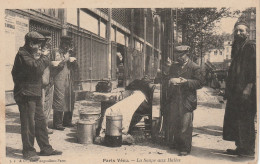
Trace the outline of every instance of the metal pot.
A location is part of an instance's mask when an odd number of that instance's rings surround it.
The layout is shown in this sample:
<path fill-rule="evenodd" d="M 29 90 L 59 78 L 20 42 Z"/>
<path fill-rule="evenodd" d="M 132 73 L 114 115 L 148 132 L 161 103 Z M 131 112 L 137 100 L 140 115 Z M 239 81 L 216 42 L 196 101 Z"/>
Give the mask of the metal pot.
<path fill-rule="evenodd" d="M 106 116 L 106 135 L 111 136 L 121 136 L 122 134 L 122 122 L 123 116 L 121 115 L 117 115 L 115 116 Z"/>
<path fill-rule="evenodd" d="M 80 120 L 79 122 L 78 120 L 77 129 L 77 138 L 79 143 L 86 144 L 92 144 L 93 142 L 94 134 L 94 130 L 96 130 L 95 126 L 95 122 L 93 121 L 84 121 Z"/>

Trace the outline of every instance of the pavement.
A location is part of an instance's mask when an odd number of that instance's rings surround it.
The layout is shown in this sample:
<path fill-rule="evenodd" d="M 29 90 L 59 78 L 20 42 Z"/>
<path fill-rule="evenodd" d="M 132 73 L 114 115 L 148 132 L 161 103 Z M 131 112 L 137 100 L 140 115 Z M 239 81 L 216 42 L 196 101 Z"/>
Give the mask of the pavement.
<path fill-rule="evenodd" d="M 190 155 L 182 157 L 178 156 L 178 152 L 175 150 L 169 149 L 168 146 L 163 144 L 159 139 L 155 141 L 145 137 L 140 132 L 135 144 L 131 145 L 123 145 L 120 147 L 115 147 L 113 148 L 95 144 L 79 144 L 77 140 L 77 127 L 67 128 L 63 131 L 54 130 L 53 134 L 49 135 L 49 140 L 54 149 L 62 150 L 64 154 L 57 156 L 51 156 L 43 157 L 36 163 L 88 163 L 92 164 L 107 163 L 171 163 L 179 162 L 184 163 L 199 163 L 203 162 L 212 163 L 247 163 L 255 159 L 228 155 L 223 152 L 228 148 L 235 148 L 235 143 L 222 140 L 222 129 L 224 116 L 225 102 L 220 104 L 221 97 L 218 96 L 216 91 L 207 87 L 205 87 L 197 91 L 198 97 L 198 106 L 194 113 L 194 126 L 193 133 L 192 150 Z M 6 106 L 6 133 L 5 137 L 6 141 L 6 158 L 4 159 L 5 163 L 27 163 L 29 162 L 22 159 L 22 145 L 20 131 L 20 123 L 18 107 L 16 105 Z M 160 91 L 158 86 L 154 93 L 153 110 L 153 116 L 159 115 Z M 79 119 L 79 114 L 80 102 L 78 101 L 75 105 L 75 110 L 73 118 L 74 125 Z M 96 109 L 100 109 L 100 103 L 92 103 L 91 108 Z M 40 151 L 36 141 L 35 143 L 35 147 L 38 153 Z M 50 118 L 49 127 L 52 127 L 52 120 Z"/>

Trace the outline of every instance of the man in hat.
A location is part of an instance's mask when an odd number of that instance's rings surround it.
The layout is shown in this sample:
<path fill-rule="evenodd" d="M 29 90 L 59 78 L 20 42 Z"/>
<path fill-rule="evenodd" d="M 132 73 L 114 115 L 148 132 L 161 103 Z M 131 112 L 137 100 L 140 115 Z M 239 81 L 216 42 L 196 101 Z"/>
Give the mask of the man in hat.
<path fill-rule="evenodd" d="M 21 132 L 23 147 L 23 157 L 28 160 L 35 161 L 39 160 L 34 147 L 34 142 L 35 136 L 41 150 L 39 154 L 44 156 L 55 155 L 59 155 L 63 153 L 60 151 L 54 150 L 50 144 L 49 145 L 48 135 L 46 127 L 45 117 L 42 108 L 41 98 L 42 94 L 42 76 L 44 69 L 48 66 L 50 61 L 48 56 L 49 52 L 45 51 L 39 58 L 40 59 L 35 59 L 35 54 L 39 53 L 41 45 L 45 39 L 42 35 L 36 32 L 30 32 L 25 35 L 25 45 L 20 48 L 15 58 L 14 65 L 12 70 L 12 74 L 14 83 L 14 98 L 19 108 L 20 114 L 21 128 Z"/>
<path fill-rule="evenodd" d="M 48 134 L 52 134 L 53 132 L 53 130 L 48 128 L 49 117 L 52 109 L 52 105 L 53 97 L 54 86 L 52 80 L 50 76 L 50 70 L 49 66 L 46 68 L 45 69 L 42 78 L 43 87 L 42 88 L 42 97 L 43 111 L 46 118 L 46 122 Z M 46 30 L 40 30 L 39 33 L 43 35 L 45 37 L 45 41 L 42 44 L 41 49 L 42 53 L 46 51 L 50 52 L 51 46 L 51 32 L 50 32 Z"/>
<path fill-rule="evenodd" d="M 224 120 L 223 133 L 223 139 L 230 141 L 235 141 L 237 148 L 233 150 L 228 148 L 226 153 L 235 155 L 248 156 L 254 157 L 255 141 L 255 129 L 254 122 L 256 111 L 256 47 L 255 42 L 248 39 L 249 35 L 249 25 L 245 22 L 241 21 L 236 23 L 234 27 L 234 40 L 231 53 L 232 61 L 229 69 L 228 76 L 226 82 L 226 86 L 225 97 L 227 101 Z"/>
<path fill-rule="evenodd" d="M 72 38 L 68 36 L 62 36 L 61 39 L 60 48 L 53 51 L 51 61 L 55 61 L 60 63 L 57 65 L 52 65 L 51 73 L 53 77 L 54 87 L 53 108 L 54 112 L 53 117 L 53 125 L 54 129 L 60 130 L 64 130 L 64 127 L 71 127 L 73 126 L 72 122 L 73 108 L 74 110 L 75 95 L 73 91 L 73 79 L 76 75 L 78 72 L 77 70 L 78 68 L 75 57 L 73 57 L 72 44 Z"/>
<path fill-rule="evenodd" d="M 189 154 L 191 150 L 192 137 L 193 125 L 193 112 L 197 106 L 197 97 L 196 90 L 201 88 L 204 82 L 204 75 L 200 67 L 189 59 L 188 54 L 189 50 L 189 46 L 182 45 L 175 48 L 176 56 L 176 60 L 170 67 L 168 78 L 168 82 L 169 84 L 167 92 L 166 109 L 166 129 L 170 144 L 171 148 L 176 148 L 179 152 L 179 156 L 184 156 Z"/>

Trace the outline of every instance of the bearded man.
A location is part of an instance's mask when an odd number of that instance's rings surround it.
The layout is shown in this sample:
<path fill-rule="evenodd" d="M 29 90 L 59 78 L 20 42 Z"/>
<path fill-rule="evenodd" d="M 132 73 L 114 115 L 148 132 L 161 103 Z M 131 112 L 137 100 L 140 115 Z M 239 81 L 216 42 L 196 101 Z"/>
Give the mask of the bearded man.
<path fill-rule="evenodd" d="M 245 22 L 241 21 L 236 23 L 234 27 L 234 42 L 232 46 L 232 50 L 231 55 L 232 59 L 231 66 L 230 66 L 226 83 L 226 88 L 225 97 L 223 97 L 227 99 L 227 102 L 224 120 L 223 133 L 223 139 L 230 141 L 235 141 L 236 147 L 238 147 L 234 150 L 228 148 L 226 154 L 238 155 L 243 156 L 254 156 L 255 142 L 255 131 L 254 120 L 256 112 L 256 47 L 255 42 L 248 39 L 249 35 L 249 25 Z"/>

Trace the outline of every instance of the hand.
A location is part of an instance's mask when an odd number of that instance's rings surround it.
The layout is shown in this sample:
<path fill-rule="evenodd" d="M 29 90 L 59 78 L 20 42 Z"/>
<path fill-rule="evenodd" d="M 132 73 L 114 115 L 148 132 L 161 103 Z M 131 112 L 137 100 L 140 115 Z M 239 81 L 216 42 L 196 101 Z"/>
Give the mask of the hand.
<path fill-rule="evenodd" d="M 69 53 L 65 53 L 67 54 L 64 54 L 64 61 L 68 61 L 70 57 Z"/>
<path fill-rule="evenodd" d="M 251 94 L 252 85 L 250 84 L 249 83 L 243 91 L 243 96 L 242 96 L 244 100 L 247 100 Z"/>
<path fill-rule="evenodd" d="M 181 79 L 179 78 L 172 78 L 169 80 L 169 84 L 178 85 L 180 84 Z"/>
<path fill-rule="evenodd" d="M 183 84 L 187 82 L 187 79 L 180 77 L 180 82 L 176 84 L 180 85 Z"/>
<path fill-rule="evenodd" d="M 42 55 L 44 55 L 45 56 L 50 54 L 50 50 L 48 49 L 44 49 L 46 50 L 42 51 Z"/>

